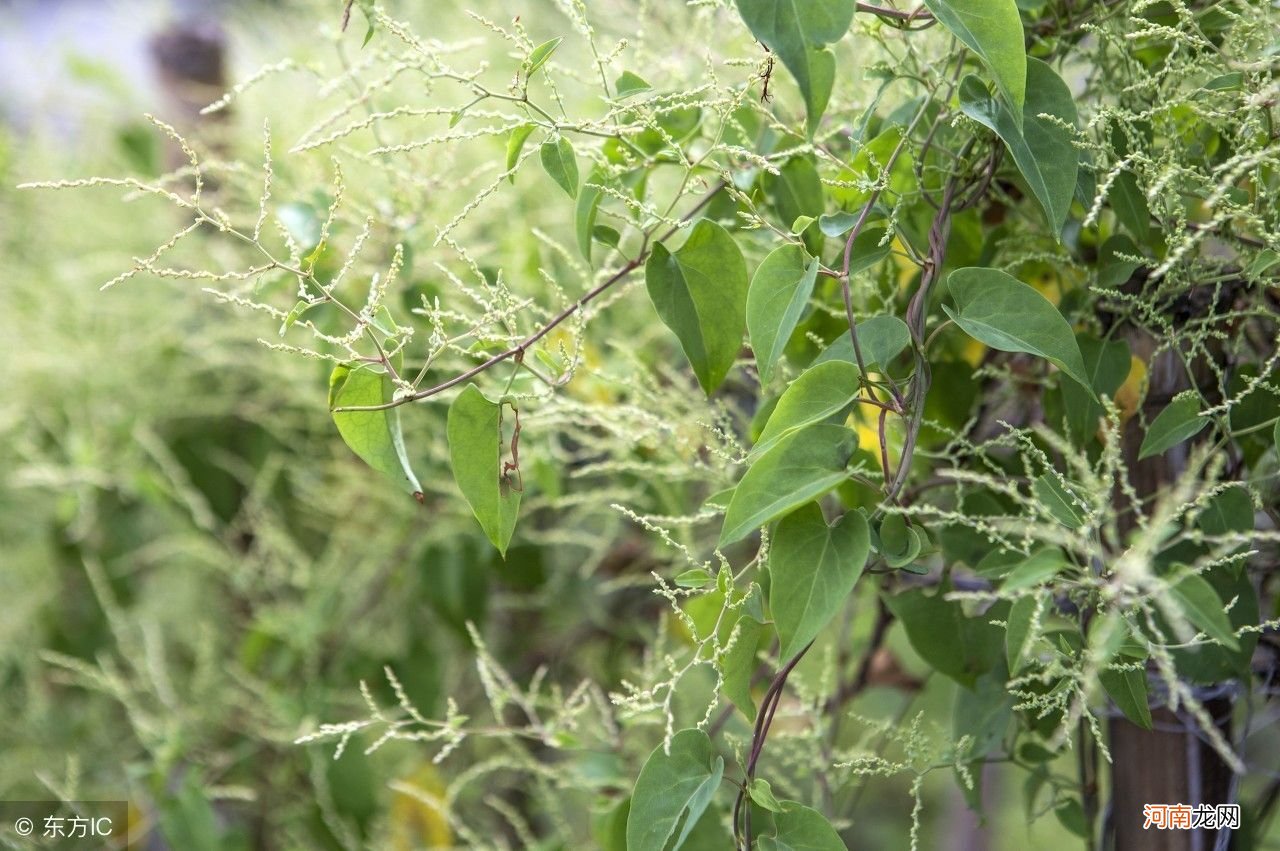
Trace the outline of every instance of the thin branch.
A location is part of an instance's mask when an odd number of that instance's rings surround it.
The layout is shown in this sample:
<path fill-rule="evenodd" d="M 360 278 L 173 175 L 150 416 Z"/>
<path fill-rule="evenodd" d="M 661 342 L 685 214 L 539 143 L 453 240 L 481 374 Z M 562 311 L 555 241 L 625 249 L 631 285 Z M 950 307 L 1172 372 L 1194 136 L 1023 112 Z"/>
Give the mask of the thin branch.
<path fill-rule="evenodd" d="M 523 356 L 525 352 L 555 328 L 645 263 L 649 253 L 647 238 L 645 246 L 635 257 L 604 281 L 583 295 L 534 332 L 510 348 L 450 379 L 427 389 L 420 390 L 383 404 L 366 406 L 348 406 L 335 408 L 334 412 L 350 412 L 387 410 L 410 402 L 419 401 L 436 395 L 487 371 L 497 365 L 510 359 Z M 689 211 L 679 220 L 681 225 L 690 221 L 702 210 L 723 187 L 722 183 L 715 186 Z M 678 225 L 672 227 L 658 238 L 659 242 L 667 239 L 679 229 Z"/>
<path fill-rule="evenodd" d="M 734 830 L 737 835 L 739 816 L 742 820 L 742 837 L 744 841 L 743 848 L 750 849 L 752 845 L 751 810 L 749 804 L 744 811 L 743 806 L 750 785 L 755 776 L 756 767 L 763 750 L 777 708 L 780 702 L 783 689 L 790 674 L 803 658 L 812 645 L 812 640 L 778 671 L 766 692 L 757 714 L 750 752 L 746 767 L 745 778 L 735 803 L 734 812 Z"/>
<path fill-rule="evenodd" d="M 931 26 L 935 21 L 933 15 L 923 6 L 907 11 L 861 2 L 856 2 L 856 11 L 873 14 L 879 17 L 909 24 L 915 21 L 927 22 L 925 26 Z"/>

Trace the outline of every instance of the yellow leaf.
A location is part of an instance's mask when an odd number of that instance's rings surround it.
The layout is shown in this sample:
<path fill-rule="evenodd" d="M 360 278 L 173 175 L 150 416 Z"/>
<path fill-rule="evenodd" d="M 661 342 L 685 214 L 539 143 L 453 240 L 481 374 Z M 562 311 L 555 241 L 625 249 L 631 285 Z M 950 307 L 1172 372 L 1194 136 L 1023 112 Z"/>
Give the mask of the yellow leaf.
<path fill-rule="evenodd" d="M 1131 368 L 1125 381 L 1117 391 L 1115 395 L 1115 401 L 1122 413 L 1122 420 L 1127 420 L 1134 415 L 1145 393 L 1147 374 L 1146 364 L 1136 356 L 1131 356 Z"/>
<path fill-rule="evenodd" d="M 399 783 L 391 803 L 390 820 L 393 847 L 398 851 L 412 851 L 419 848 L 452 847 L 453 839 L 446 815 L 443 811 L 447 788 L 433 765 L 426 764 Z"/>

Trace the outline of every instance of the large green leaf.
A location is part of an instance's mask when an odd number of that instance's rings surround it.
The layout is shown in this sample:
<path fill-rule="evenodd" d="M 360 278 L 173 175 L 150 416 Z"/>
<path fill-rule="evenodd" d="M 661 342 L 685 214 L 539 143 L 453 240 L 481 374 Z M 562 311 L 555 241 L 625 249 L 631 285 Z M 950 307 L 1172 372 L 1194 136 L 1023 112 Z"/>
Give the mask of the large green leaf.
<path fill-rule="evenodd" d="M 759 527 L 832 489 L 847 477 L 846 466 L 858 444 L 856 432 L 844 427 L 821 422 L 793 432 L 780 439 L 771 449 L 755 459 L 735 489 L 726 511 L 719 542 L 722 547 L 741 539 Z"/>
<path fill-rule="evenodd" d="M 707 734 L 697 729 L 686 729 L 675 734 L 669 744 L 669 753 L 660 744 L 647 759 L 636 782 L 632 796 L 626 831 L 628 851 L 677 851 L 685 841 L 714 797 L 723 776 L 723 759 L 717 755 Z"/>
<path fill-rule="evenodd" d="M 971 688 L 979 675 L 989 669 L 997 659 L 1004 639 L 1004 631 L 989 622 L 1007 618 L 1008 603 L 1000 603 L 981 615 L 971 618 L 965 615 L 959 601 L 949 601 L 944 598 L 950 587 L 945 585 L 931 593 L 918 587 L 884 598 L 893 615 L 904 625 L 909 641 L 918 654 L 937 671 Z"/>
<path fill-rule="evenodd" d="M 1099 680 L 1106 693 L 1130 721 L 1148 730 L 1152 729 L 1152 718 L 1149 704 L 1146 671 L 1141 669 L 1127 670 L 1117 670 L 1113 668 L 1105 668 L 1099 672 Z M 1136 660 L 1126 657 L 1120 657 L 1119 662 L 1127 664 L 1134 664 Z"/>
<path fill-rule="evenodd" d="M 1077 529 L 1084 524 L 1085 517 L 1078 497 L 1053 474 L 1046 473 L 1036 478 L 1032 484 L 1032 490 L 1039 502 L 1052 516 L 1069 529 Z"/>
<path fill-rule="evenodd" d="M 1054 70 L 1038 59 L 1027 59 L 1026 101 L 1024 111 L 1019 117 L 1003 102 L 992 98 L 981 81 L 972 75 L 965 78 L 960 87 L 961 110 L 967 115 L 995 132 L 1005 143 L 1021 173 L 1042 207 L 1055 235 L 1061 234 L 1077 183 L 1078 155 L 1072 143 L 1072 132 L 1068 128 L 1076 125 L 1077 111 L 1070 90 Z M 1040 118 L 1041 113 L 1057 119 Z"/>
<path fill-rule="evenodd" d="M 970 336 L 1000 351 L 1028 353 L 1046 358 L 1093 395 L 1081 353 L 1070 326 L 1054 305 L 1032 287 L 999 270 L 987 268 L 971 267 L 956 270 L 948 276 L 948 288 L 957 307 L 942 306 L 948 315 Z"/>
<path fill-rule="evenodd" d="M 504 479 L 502 468 L 503 438 L 501 427 L 501 406 L 486 399 L 474 384 L 467 386 L 455 399 L 449 409 L 446 428 L 452 469 L 457 484 L 489 539 L 504 557 L 515 527 L 522 493 Z"/>
<path fill-rule="evenodd" d="M 333 413 L 333 419 L 344 442 L 369 466 L 387 475 L 410 494 L 421 499 L 423 489 L 411 468 L 403 441 L 398 407 L 386 410 L 338 412 Z M 331 410 L 339 407 L 380 405 L 390 401 L 395 388 L 388 376 L 369 365 L 355 367 L 340 363 L 330 374 L 329 405 Z"/>
<path fill-rule="evenodd" d="M 545 170 L 560 187 L 572 198 L 577 198 L 579 187 L 579 175 L 575 152 L 570 142 L 562 136 L 545 142 L 540 146 L 540 159 Z"/>
<path fill-rule="evenodd" d="M 596 186 L 604 184 L 606 177 L 599 169 L 593 171 L 578 196 L 575 211 L 575 229 L 579 248 L 585 260 L 590 264 L 592 256 L 593 232 L 602 193 Z"/>
<path fill-rule="evenodd" d="M 1195 396 L 1188 394 L 1173 401 L 1155 417 L 1148 428 L 1139 451 L 1139 460 L 1165 452 L 1200 432 L 1210 421 L 1201 415 L 1198 402 Z"/>
<path fill-rule="evenodd" d="M 521 152 L 526 141 L 537 125 L 529 123 L 516 126 L 509 135 L 506 147 L 505 170 L 510 172 L 509 181 L 513 183 L 515 175 L 513 170 L 519 160 Z"/>
<path fill-rule="evenodd" d="M 1007 689 L 1004 671 L 997 666 L 977 679 L 973 689 L 957 689 L 952 715 L 952 735 L 955 742 L 966 736 L 970 737 L 970 746 L 964 754 L 968 757 L 984 757 L 1001 746 L 1013 715 L 1013 707 L 1017 698 Z"/>
<path fill-rule="evenodd" d="M 859 374 L 857 368 L 848 362 L 836 360 L 814 365 L 804 372 L 787 388 L 779 399 L 752 451 L 753 456 L 761 455 L 784 437 L 800 428 L 824 421 L 848 407 L 853 401 L 859 391 Z"/>
<path fill-rule="evenodd" d="M 1232 625 L 1225 612 L 1222 600 L 1209 582 L 1200 575 L 1189 573 L 1172 587 L 1173 596 L 1183 614 L 1189 622 L 1212 639 L 1233 650 L 1240 648 Z"/>
<path fill-rule="evenodd" d="M 1017 674 L 1029 648 L 1029 640 L 1038 598 L 1035 594 L 1018 598 L 1013 602 L 1006 623 L 1005 647 L 1008 669 L 1011 674 Z"/>
<path fill-rule="evenodd" d="M 910 331 L 903 320 L 894 315 L 878 315 L 856 324 L 855 328 L 865 364 L 869 370 L 878 367 L 880 371 L 885 371 L 889 363 L 911 344 Z M 832 360 L 841 360 L 856 364 L 856 359 L 851 337 L 846 331 L 834 340 L 814 361 L 815 365 Z"/>
<path fill-rule="evenodd" d="M 751 690 L 751 682 L 758 666 L 757 652 L 761 636 L 768 632 L 767 627 L 745 613 L 737 621 L 735 628 L 738 634 L 730 648 L 718 661 L 722 677 L 721 691 L 750 721 L 754 721 L 756 709 Z"/>
<path fill-rule="evenodd" d="M 806 646 L 843 607 L 865 565 L 870 548 L 869 530 L 864 516 L 859 511 L 849 511 L 829 526 L 817 502 L 809 502 L 784 517 L 777 525 L 769 556 L 770 604 L 781 643 L 780 658 L 789 659 Z"/>
<path fill-rule="evenodd" d="M 760 851 L 846 851 L 847 847 L 832 826 L 820 812 L 793 801 L 780 801 L 780 811 L 773 814 L 775 833 L 760 836 L 757 843 Z"/>
<path fill-rule="evenodd" d="M 809 129 L 812 133 L 827 105 L 834 81 L 834 55 L 822 46 L 841 40 L 850 27 L 856 4 L 842 0 L 736 0 L 739 12 L 755 37 L 779 56 L 796 81 L 806 104 Z"/>
<path fill-rule="evenodd" d="M 804 249 L 797 245 L 784 245 L 768 255 L 758 268 L 750 283 L 746 308 L 746 322 L 762 385 L 769 383 L 775 365 L 808 304 L 815 283 L 820 262 L 818 258 L 808 258 Z"/>
<path fill-rule="evenodd" d="M 672 255 L 662 243 L 655 245 L 645 267 L 647 289 L 660 318 L 676 334 L 704 391 L 709 394 L 723 382 L 741 347 L 745 322 L 748 282 L 745 260 L 731 235 L 719 225 L 706 219 L 699 221 L 684 244 Z"/>
<path fill-rule="evenodd" d="M 1024 105 L 1024 92 L 1030 85 L 1028 63 L 1024 48 L 1024 36 L 1019 13 L 1015 0 L 925 0 L 925 5 L 939 22 L 982 59 L 992 74 L 1000 91 L 1013 111 L 1013 115 L 1021 116 Z"/>

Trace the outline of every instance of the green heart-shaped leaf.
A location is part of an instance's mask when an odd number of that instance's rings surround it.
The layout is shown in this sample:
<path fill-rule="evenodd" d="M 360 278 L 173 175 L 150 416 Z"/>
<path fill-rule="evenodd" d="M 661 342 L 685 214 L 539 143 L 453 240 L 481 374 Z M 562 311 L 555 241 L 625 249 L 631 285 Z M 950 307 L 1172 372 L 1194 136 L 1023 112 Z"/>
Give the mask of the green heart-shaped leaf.
<path fill-rule="evenodd" d="M 1026 107 L 1017 115 L 1003 102 L 992 99 L 983 84 L 974 76 L 965 77 L 960 86 L 961 109 L 965 114 L 997 133 L 1013 156 L 1015 163 L 1043 209 L 1056 237 L 1061 234 L 1077 184 L 1078 155 L 1072 141 L 1077 114 L 1074 100 L 1069 89 L 1053 69 L 1038 59 L 1027 59 Z M 1052 118 L 1040 118 L 1045 113 Z"/>
<path fill-rule="evenodd" d="M 748 282 L 745 260 L 731 235 L 719 225 L 706 219 L 699 221 L 684 244 L 672 255 L 662 243 L 655 245 L 645 267 L 646 284 L 650 298 L 663 322 L 675 333 L 704 391 L 709 394 L 721 384 L 732 366 L 741 347 L 745 322 Z"/>
<path fill-rule="evenodd" d="M 502 467 L 503 437 L 501 427 L 501 404 L 489 401 L 473 383 L 467 386 L 455 399 L 449 408 L 446 429 L 452 469 L 457 484 L 489 539 L 504 557 L 514 531 L 522 494 L 504 478 Z"/>
<path fill-rule="evenodd" d="M 809 258 L 800 245 L 785 245 L 768 254 L 750 281 L 746 309 L 746 322 L 762 385 L 770 381 L 774 367 L 801 318 L 812 293 L 820 263 L 818 258 Z"/>
<path fill-rule="evenodd" d="M 717 755 L 707 734 L 697 729 L 686 729 L 674 734 L 667 748 L 660 744 L 647 759 L 635 784 L 627 822 L 626 839 L 628 851 L 674 851 L 681 847 L 718 790 L 723 774 L 723 759 Z"/>
<path fill-rule="evenodd" d="M 1070 325 L 1054 305 L 1032 287 L 999 270 L 987 268 L 972 267 L 954 270 L 947 278 L 949 291 L 956 304 L 955 309 L 943 305 L 947 314 L 970 336 L 1000 351 L 1029 353 L 1049 360 L 1093 396 L 1081 353 Z"/>
<path fill-rule="evenodd" d="M 810 133 L 815 129 L 830 97 L 834 78 L 834 55 L 822 46 L 839 41 L 849 29 L 854 12 L 854 4 L 843 0 L 736 0 L 740 15 L 755 37 L 779 57 L 795 79 L 805 101 Z"/>
<path fill-rule="evenodd" d="M 409 463 L 403 440 L 398 407 L 385 410 L 333 412 L 333 419 L 345 443 L 369 466 L 387 475 L 410 494 L 421 499 L 422 488 Z M 329 408 L 369 406 L 384 404 L 392 400 L 394 386 L 388 375 L 368 364 L 357 367 L 341 364 L 334 368 L 330 377 Z"/>
<path fill-rule="evenodd" d="M 773 815 L 774 833 L 760 836 L 758 842 L 760 851 L 846 851 L 847 847 L 836 831 L 823 815 L 817 811 L 793 801 L 780 801 Z"/>
<path fill-rule="evenodd" d="M 858 511 L 847 512 L 833 524 L 828 525 L 817 502 L 809 502 L 782 518 L 777 525 L 769 555 L 770 605 L 781 642 L 780 658 L 789 659 L 811 642 L 844 605 L 865 565 L 870 548 L 869 530 L 864 516 Z"/>
<path fill-rule="evenodd" d="M 1018 116 L 1022 114 L 1029 77 L 1028 61 L 1025 54 L 1023 28 L 1015 0 L 925 0 L 925 5 L 938 21 L 981 58 L 991 72 L 1002 95 Z"/>
<path fill-rule="evenodd" d="M 879 315 L 856 324 L 855 328 L 865 365 L 870 370 L 886 371 L 888 365 L 909 346 L 911 341 L 909 329 L 903 320 L 894 315 Z M 838 337 L 815 358 L 814 365 L 836 359 L 856 363 L 855 353 L 850 335 L 846 332 Z"/>

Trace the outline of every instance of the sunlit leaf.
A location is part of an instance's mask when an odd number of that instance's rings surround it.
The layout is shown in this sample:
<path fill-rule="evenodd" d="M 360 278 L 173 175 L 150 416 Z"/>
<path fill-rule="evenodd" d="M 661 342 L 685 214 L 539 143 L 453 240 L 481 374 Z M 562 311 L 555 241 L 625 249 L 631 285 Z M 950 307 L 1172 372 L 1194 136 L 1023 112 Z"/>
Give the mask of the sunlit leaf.
<path fill-rule="evenodd" d="M 539 45 L 532 50 L 527 60 L 526 76 L 530 77 L 545 65 L 558 48 L 563 40 L 560 36 Z"/>
<path fill-rule="evenodd" d="M 980 57 L 991 73 L 1001 93 L 1020 123 L 1026 98 L 1025 91 L 1029 84 L 1028 60 L 1025 54 L 1023 28 L 1015 0 L 925 0 L 925 5 L 937 20 Z"/>
<path fill-rule="evenodd" d="M 615 93 L 618 98 L 626 98 L 639 93 L 650 90 L 652 86 L 642 78 L 629 71 L 624 71 L 615 82 Z"/>
<path fill-rule="evenodd" d="M 781 439 L 766 452 L 755 459 L 735 489 L 726 512 L 719 542 L 721 547 L 737 541 L 761 526 L 832 489 L 847 477 L 846 466 L 857 446 L 857 434 L 851 430 L 837 425 L 821 423 L 792 432 Z"/>
<path fill-rule="evenodd" d="M 771 786 L 768 781 L 762 778 L 753 778 L 748 787 L 748 793 L 751 801 L 766 810 L 772 812 L 780 812 L 783 808 L 773 793 Z"/>
<path fill-rule="evenodd" d="M 733 644 L 719 661 L 723 681 L 721 687 L 724 694 L 744 715 L 749 720 L 754 721 L 756 709 L 751 689 L 752 680 L 758 667 L 757 652 L 761 637 L 769 631 L 767 627 L 745 613 L 738 620 L 735 628 L 738 632 Z"/>
<path fill-rule="evenodd" d="M 855 325 L 864 362 L 869 370 L 884 371 L 890 363 L 911 344 L 910 332 L 905 322 L 896 316 L 886 314 L 872 317 Z M 815 358 L 814 365 L 832 360 L 842 360 L 856 364 L 856 358 L 851 337 L 846 330 Z"/>
<path fill-rule="evenodd" d="M 781 801 L 773 817 L 775 833 L 760 836 L 757 842 L 761 851 L 846 851 L 847 847 L 832 826 L 822 814 L 815 810 L 792 801 Z"/>
<path fill-rule="evenodd" d="M 550 177 L 572 198 L 577 198 L 579 186 L 579 174 L 574 150 L 569 141 L 563 137 L 543 143 L 540 149 L 540 158 L 543 166 Z"/>
<path fill-rule="evenodd" d="M 342 363 L 334 368 L 330 376 L 329 405 L 335 423 L 344 441 L 369 466 L 387 475 L 411 495 L 421 498 L 422 488 L 409 463 L 400 426 L 399 408 L 374 411 L 333 411 L 337 408 L 374 406 L 393 401 L 394 386 L 389 376 L 370 365 L 355 367 Z"/>
<path fill-rule="evenodd" d="M 855 366 L 845 361 L 835 360 L 812 366 L 795 379 L 779 399 L 752 451 L 752 456 L 756 457 L 769 449 L 782 438 L 803 427 L 824 421 L 849 407 L 859 391 L 859 374 Z"/>
<path fill-rule="evenodd" d="M 502 469 L 504 443 L 501 426 L 502 405 L 489 401 L 474 384 L 467 386 L 455 399 L 449 409 L 446 428 L 451 464 L 455 481 L 490 541 L 505 556 L 516 523 L 522 491 L 510 485 Z"/>
<path fill-rule="evenodd" d="M 506 148 L 505 171 L 510 172 L 509 181 L 514 182 L 514 174 L 513 170 L 519 160 L 521 152 L 526 141 L 535 128 L 534 124 L 523 124 L 514 128 L 509 135 Z"/>
<path fill-rule="evenodd" d="M 594 170 L 578 196 L 575 212 L 575 229 L 579 248 L 584 258 L 590 265 L 596 217 L 601 199 L 602 191 L 595 187 L 605 183 L 605 176 L 598 170 Z"/>

